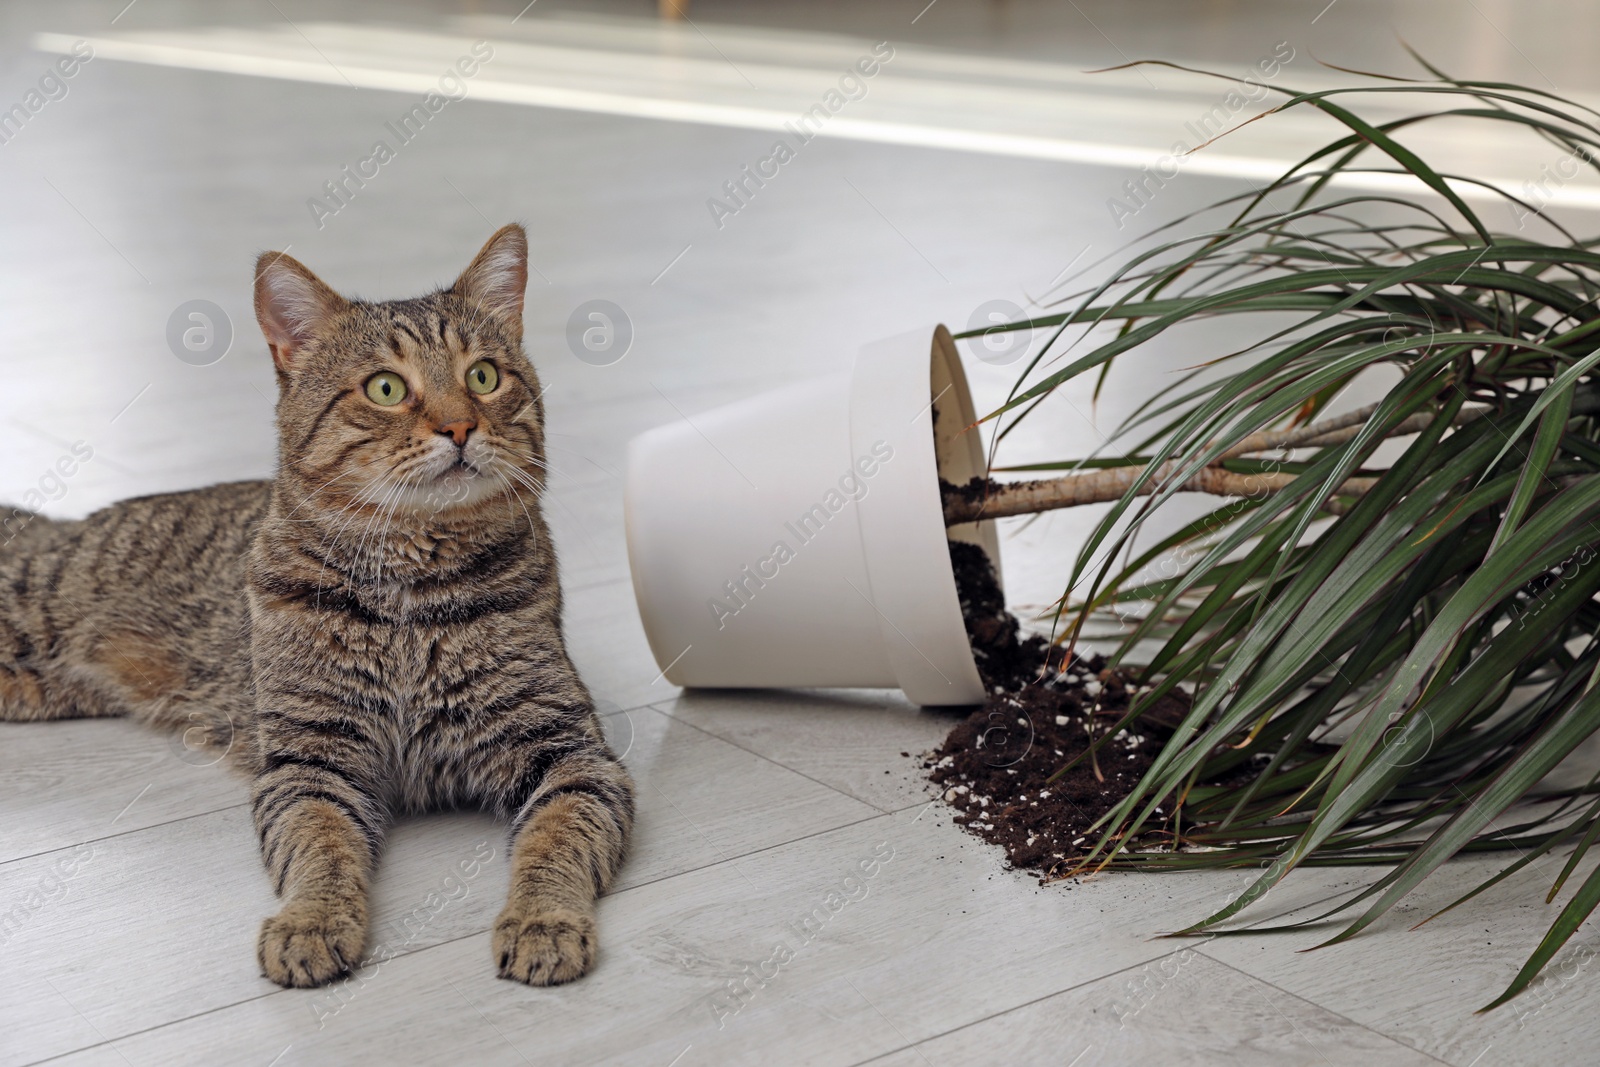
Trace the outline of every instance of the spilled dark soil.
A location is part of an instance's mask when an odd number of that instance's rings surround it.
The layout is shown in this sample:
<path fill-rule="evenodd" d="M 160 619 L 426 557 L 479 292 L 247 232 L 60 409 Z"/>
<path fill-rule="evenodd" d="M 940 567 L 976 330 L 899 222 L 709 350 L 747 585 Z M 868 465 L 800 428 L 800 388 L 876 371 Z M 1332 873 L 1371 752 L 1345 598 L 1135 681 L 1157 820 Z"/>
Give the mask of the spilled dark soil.
<path fill-rule="evenodd" d="M 1127 795 L 1189 709 L 1183 696 L 1165 696 L 1128 730 L 1104 739 L 1126 712 L 1137 683 L 1128 673 L 1107 669 L 1102 656 L 1070 657 L 1038 636 L 1022 636 L 1017 619 L 1008 612 L 991 563 L 979 546 L 951 541 L 951 559 L 974 656 L 989 695 L 984 705 L 955 727 L 938 749 L 924 757 L 924 767 L 955 811 L 955 822 L 1004 850 L 1012 867 L 1036 871 L 1046 879 L 1061 875 L 1092 847 L 1096 835 L 1088 828 Z M 1093 759 L 1079 763 L 1053 783 L 1049 778 L 1088 748 L 1093 740 L 1104 741 Z"/>

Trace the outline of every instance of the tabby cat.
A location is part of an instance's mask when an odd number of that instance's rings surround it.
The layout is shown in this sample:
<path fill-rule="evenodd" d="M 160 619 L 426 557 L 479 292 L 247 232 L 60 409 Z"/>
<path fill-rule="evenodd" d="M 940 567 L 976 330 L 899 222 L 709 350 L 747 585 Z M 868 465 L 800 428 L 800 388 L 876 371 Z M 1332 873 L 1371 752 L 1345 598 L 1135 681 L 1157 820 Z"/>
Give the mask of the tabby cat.
<path fill-rule="evenodd" d="M 387 824 L 397 814 L 476 805 L 511 821 L 511 894 L 491 933 L 499 975 L 542 986 L 580 977 L 596 956 L 595 901 L 619 868 L 633 817 L 633 784 L 603 737 L 591 698 L 565 652 L 555 555 L 538 503 L 545 479 L 542 391 L 521 343 L 528 246 L 521 227 L 500 229 L 451 287 L 418 299 L 378 303 L 343 299 L 293 258 L 269 252 L 255 266 L 255 309 L 278 373 L 278 476 L 120 502 L 77 522 L 26 516 L 0 555 L 0 720 L 130 715 L 161 728 L 203 727 L 253 779 L 252 808 L 264 860 L 283 905 L 260 929 L 257 957 L 266 977 L 284 986 L 320 986 L 358 965 L 366 946 L 369 887 Z"/>

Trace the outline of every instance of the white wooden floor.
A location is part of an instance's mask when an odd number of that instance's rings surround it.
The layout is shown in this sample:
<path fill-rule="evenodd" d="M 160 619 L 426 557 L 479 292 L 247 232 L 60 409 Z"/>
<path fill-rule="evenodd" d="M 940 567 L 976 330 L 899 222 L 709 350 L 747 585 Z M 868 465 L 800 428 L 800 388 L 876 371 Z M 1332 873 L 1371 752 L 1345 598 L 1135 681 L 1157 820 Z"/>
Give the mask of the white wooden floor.
<path fill-rule="evenodd" d="M 506 885 L 503 828 L 471 814 L 408 821 L 393 833 L 377 885 L 373 960 L 355 979 L 323 991 L 283 991 L 256 973 L 253 939 L 274 905 L 248 820 L 244 783 L 173 742 L 114 720 L 0 727 L 0 1067 L 45 1062 L 79 1065 L 419 1063 L 820 1064 L 1570 1064 L 1590 1062 L 1600 1039 L 1594 932 L 1583 928 L 1532 996 L 1485 1017 L 1471 1014 L 1504 986 L 1552 916 L 1525 888 L 1552 874 L 1542 866 L 1413 933 L 1405 928 L 1482 876 L 1482 861 L 1453 865 L 1388 920 L 1346 946 L 1300 955 L 1318 933 L 1181 942 L 1152 939 L 1226 901 L 1246 874 L 1111 877 L 1043 888 L 952 827 L 903 753 L 931 748 L 953 721 L 882 692 L 680 692 L 658 679 L 633 607 L 620 519 L 624 443 L 639 431 L 785 381 L 844 367 L 860 342 L 941 320 L 960 326 L 984 300 L 1037 295 L 1074 262 L 1090 262 L 1124 241 L 1104 206 L 1128 174 L 1111 165 L 821 138 L 720 230 L 704 203 L 771 142 L 760 130 L 468 99 L 450 108 L 321 230 L 304 203 L 412 102 L 407 93 L 112 59 L 96 58 L 0 152 L 0 426 L 0 500 L 17 501 L 44 480 L 53 514 L 78 515 L 119 497 L 270 473 L 272 374 L 249 312 L 249 268 L 255 251 L 286 246 L 336 286 L 368 296 L 404 296 L 452 277 L 496 224 L 517 217 L 533 236 L 528 346 L 545 379 L 557 470 L 546 507 L 562 552 L 571 647 L 641 788 L 633 856 L 602 908 L 599 967 L 576 985 L 538 991 L 492 978 L 487 931 Z M 696 4 L 695 24 L 661 44 L 645 4 L 539 4 L 513 25 L 520 2 L 442 10 L 350 4 L 193 5 L 146 0 L 0 8 L 0 106 L 21 98 L 49 64 L 33 35 L 178 34 L 218 25 L 281 36 L 288 19 L 358 25 L 378 19 L 443 40 L 501 33 L 506 43 L 723 57 L 735 72 L 802 85 L 809 65 L 893 36 L 922 77 L 999 77 L 1007 55 L 1102 66 L 1139 47 L 1173 58 L 1249 62 L 1283 39 L 1390 56 L 1383 4 L 1316 4 L 1158 5 L 1154 22 L 1111 3 L 1051 7 L 942 0 L 911 22 L 921 5 Z M 1593 39 L 1594 17 L 1558 4 L 1585 32 L 1520 36 L 1504 5 L 1484 2 L 1476 31 L 1422 3 L 1404 11 L 1407 39 L 1490 73 L 1600 86 L 1571 43 Z M 1081 515 L 1006 530 L 1006 565 L 1015 601 L 1051 598 Z M 603 368 L 575 359 L 563 339 L 571 309 L 594 297 L 620 303 L 637 333 L 627 358 Z M 1138 391 L 1132 374 L 1098 408 L 1072 394 L 1015 456 L 1090 446 Z M 203 368 L 175 359 L 163 337 L 169 314 L 191 298 L 221 305 L 236 331 L 227 357 Z M 1256 921 L 1298 912 L 1361 884 L 1362 871 L 1302 871 L 1250 913 Z M 1164 151 L 1163 115 L 1180 127 L 1195 98 L 1153 87 L 1129 92 L 1127 141 Z M 1150 208 L 1153 223 L 1240 187 L 1228 178 L 1193 174 L 1173 183 Z M 980 401 L 1001 395 L 1015 369 L 969 362 Z M 57 457 L 81 439 L 95 456 L 62 484 L 46 477 Z M 848 898 L 844 880 L 871 856 L 890 857 Z M 981 132 L 985 114 L 949 107 L 945 125 Z M 1050 71 L 1031 67 L 1017 93 L 1041 93 Z M 767 963 L 780 939 L 797 948 L 781 967 Z"/>

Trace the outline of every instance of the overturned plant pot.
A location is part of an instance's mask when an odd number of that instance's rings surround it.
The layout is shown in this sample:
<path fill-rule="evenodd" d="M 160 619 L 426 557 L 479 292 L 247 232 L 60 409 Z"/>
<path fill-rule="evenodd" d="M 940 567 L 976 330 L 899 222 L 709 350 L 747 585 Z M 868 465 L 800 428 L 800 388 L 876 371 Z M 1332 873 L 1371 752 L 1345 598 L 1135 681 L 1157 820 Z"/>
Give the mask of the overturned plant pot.
<path fill-rule="evenodd" d="M 974 705 L 984 699 L 951 569 L 948 541 L 977 543 L 994 561 L 1000 558 L 992 520 L 946 528 L 939 482 L 962 484 L 987 474 L 979 436 L 962 432 L 977 419 L 950 332 L 940 325 L 863 346 L 850 373 L 825 377 L 721 407 L 647 432 L 630 443 L 625 490 L 626 532 L 635 595 L 651 649 L 668 682 L 689 687 L 900 687 L 911 701 L 926 705 Z"/>

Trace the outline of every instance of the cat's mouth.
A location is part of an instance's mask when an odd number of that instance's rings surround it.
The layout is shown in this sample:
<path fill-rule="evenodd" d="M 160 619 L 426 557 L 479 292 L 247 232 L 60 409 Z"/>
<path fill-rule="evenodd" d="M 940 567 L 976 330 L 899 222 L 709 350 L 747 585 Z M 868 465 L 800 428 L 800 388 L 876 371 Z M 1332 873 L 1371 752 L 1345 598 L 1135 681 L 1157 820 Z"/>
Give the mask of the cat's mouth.
<path fill-rule="evenodd" d="M 503 486 L 499 478 L 475 465 L 464 455 L 458 455 L 440 464 L 412 485 L 403 495 L 403 503 L 413 510 L 431 513 L 472 506 L 498 494 Z"/>
<path fill-rule="evenodd" d="M 433 486 L 448 490 L 454 490 L 464 493 L 477 486 L 488 488 L 493 480 L 482 470 L 462 456 L 457 458 L 438 472 L 429 480 Z"/>
<path fill-rule="evenodd" d="M 508 491 L 508 480 L 500 471 L 494 449 L 474 439 L 466 448 L 455 447 L 442 440 L 434 443 L 432 450 L 409 475 L 401 475 L 407 487 L 401 494 L 400 506 L 422 513 L 431 514 L 468 508 L 499 498 Z"/>

